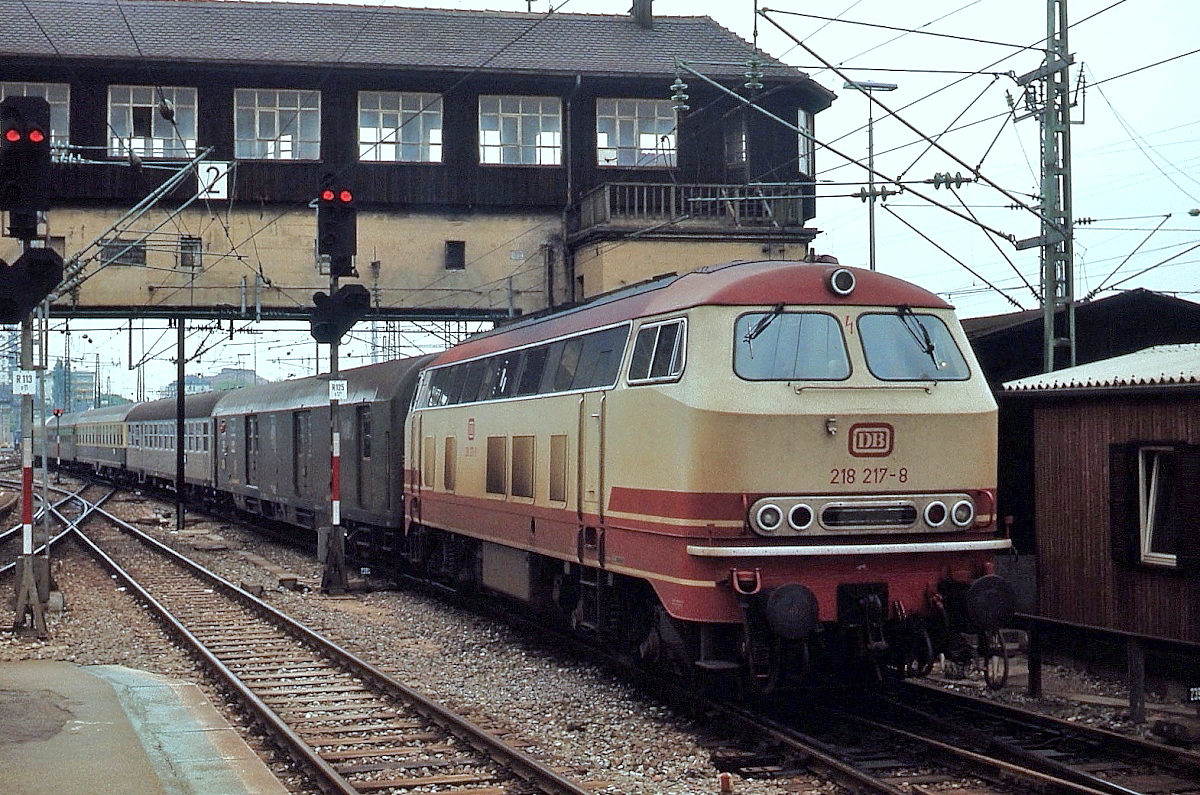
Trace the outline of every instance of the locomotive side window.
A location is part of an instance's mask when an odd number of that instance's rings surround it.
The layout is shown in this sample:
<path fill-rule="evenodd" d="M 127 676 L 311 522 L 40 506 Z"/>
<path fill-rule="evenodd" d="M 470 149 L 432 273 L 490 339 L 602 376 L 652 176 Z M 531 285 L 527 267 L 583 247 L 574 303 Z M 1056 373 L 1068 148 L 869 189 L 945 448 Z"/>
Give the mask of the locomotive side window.
<path fill-rule="evenodd" d="M 534 497 L 534 464 L 535 436 L 513 436 L 512 441 L 512 475 L 511 494 L 514 496 L 530 498 Z"/>
<path fill-rule="evenodd" d="M 571 389 L 579 389 L 610 386 L 615 383 L 628 334 L 628 326 L 623 326 L 590 334 L 582 338 L 583 344 L 578 365 L 571 385 Z"/>
<path fill-rule="evenodd" d="M 491 494 L 505 495 L 507 491 L 507 437 L 502 436 L 498 437 L 487 437 L 486 491 Z"/>
<path fill-rule="evenodd" d="M 558 502 L 567 502 L 567 435 L 552 435 L 550 439 L 549 478 L 549 499 Z"/>
<path fill-rule="evenodd" d="M 784 313 L 781 305 L 772 311 L 748 313 L 739 317 L 735 324 L 734 371 L 741 378 L 757 381 L 782 380 L 844 380 L 850 376 L 850 366 L 840 322 L 830 314 L 813 312 Z"/>
<path fill-rule="evenodd" d="M 640 328 L 636 339 L 628 376 L 629 383 L 672 380 L 679 377 L 683 369 L 685 344 L 685 321 L 680 319 L 662 323 L 644 326 Z"/>
<path fill-rule="evenodd" d="M 615 384 L 630 326 L 623 325 L 541 345 L 438 368 L 432 372 L 424 406 L 434 407 L 611 386 Z"/>
<path fill-rule="evenodd" d="M 455 436 L 447 436 L 444 441 L 444 457 L 443 486 L 446 491 L 453 492 L 456 487 L 457 461 L 457 441 Z"/>
<path fill-rule="evenodd" d="M 970 371 L 962 354 L 943 321 L 933 314 L 917 314 L 905 305 L 892 313 L 872 313 L 862 315 L 857 322 L 868 367 L 874 376 L 882 380 L 902 381 L 919 380 L 947 381 L 966 380 L 970 377 Z"/>
<path fill-rule="evenodd" d="M 516 389 L 515 395 L 520 396 L 529 395 L 537 393 L 544 374 L 549 351 L 547 346 L 539 346 L 525 351 L 524 363 Z"/>

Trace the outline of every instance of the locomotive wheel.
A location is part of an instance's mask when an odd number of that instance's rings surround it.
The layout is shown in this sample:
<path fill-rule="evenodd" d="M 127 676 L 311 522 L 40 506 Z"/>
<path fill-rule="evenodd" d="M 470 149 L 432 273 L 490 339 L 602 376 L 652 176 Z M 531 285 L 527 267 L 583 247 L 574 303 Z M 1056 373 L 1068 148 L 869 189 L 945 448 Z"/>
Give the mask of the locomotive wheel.
<path fill-rule="evenodd" d="M 905 667 L 905 675 L 912 677 L 925 677 L 931 672 L 935 658 L 932 641 L 928 632 L 922 625 L 912 632 L 910 639 L 910 654 Z"/>
<path fill-rule="evenodd" d="M 998 690 L 1005 686 L 1009 672 L 1008 651 L 1000 630 L 992 630 L 981 636 L 981 651 L 984 657 L 984 679 L 989 689 Z"/>

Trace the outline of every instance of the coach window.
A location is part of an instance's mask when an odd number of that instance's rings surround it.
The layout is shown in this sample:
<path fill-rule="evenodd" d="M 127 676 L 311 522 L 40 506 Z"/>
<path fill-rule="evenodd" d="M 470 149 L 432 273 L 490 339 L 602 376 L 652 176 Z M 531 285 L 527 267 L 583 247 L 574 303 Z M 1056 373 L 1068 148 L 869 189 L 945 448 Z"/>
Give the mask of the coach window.
<path fill-rule="evenodd" d="M 784 380 L 844 380 L 850 375 L 850 365 L 839 321 L 831 315 L 823 313 L 784 313 L 782 304 L 770 311 L 746 313 L 736 320 L 734 332 L 734 371 L 741 378 L 753 381 Z"/>
<path fill-rule="evenodd" d="M 361 460 L 371 459 L 372 453 L 372 407 L 368 404 L 358 406 L 356 410 L 357 440 L 357 458 Z"/>
<path fill-rule="evenodd" d="M 679 319 L 661 323 L 645 325 L 639 329 L 635 342 L 628 377 L 629 383 L 643 383 L 678 379 L 683 369 L 685 344 L 685 320 Z"/>
<path fill-rule="evenodd" d="M 1110 455 L 1111 526 L 1114 557 L 1120 562 L 1193 571 L 1200 570 L 1200 497 L 1193 485 L 1200 480 L 1200 445 L 1178 444 L 1133 443 L 1111 446 Z"/>
<path fill-rule="evenodd" d="M 874 376 L 882 380 L 899 381 L 946 381 L 965 380 L 970 377 L 969 367 L 944 322 L 935 315 L 915 312 L 906 305 L 891 313 L 871 313 L 860 316 L 858 323 L 859 331 L 868 367 Z"/>
<path fill-rule="evenodd" d="M 257 481 L 257 459 L 259 447 L 258 419 L 257 415 L 248 415 L 244 418 L 245 438 L 245 472 L 247 485 L 254 485 Z"/>
<path fill-rule="evenodd" d="M 580 389 L 611 386 L 615 383 L 630 328 L 626 325 L 584 335 L 580 359 L 571 388 Z"/>

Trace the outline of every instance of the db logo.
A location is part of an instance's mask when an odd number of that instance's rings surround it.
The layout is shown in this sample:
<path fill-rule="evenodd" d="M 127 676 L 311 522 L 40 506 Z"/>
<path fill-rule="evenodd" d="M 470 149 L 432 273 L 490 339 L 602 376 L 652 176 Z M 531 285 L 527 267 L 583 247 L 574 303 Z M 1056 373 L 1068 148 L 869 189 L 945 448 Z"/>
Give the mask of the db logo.
<path fill-rule="evenodd" d="M 859 423 L 851 426 L 848 436 L 849 453 L 856 457 L 886 457 L 892 453 L 894 441 L 894 428 L 888 423 Z"/>

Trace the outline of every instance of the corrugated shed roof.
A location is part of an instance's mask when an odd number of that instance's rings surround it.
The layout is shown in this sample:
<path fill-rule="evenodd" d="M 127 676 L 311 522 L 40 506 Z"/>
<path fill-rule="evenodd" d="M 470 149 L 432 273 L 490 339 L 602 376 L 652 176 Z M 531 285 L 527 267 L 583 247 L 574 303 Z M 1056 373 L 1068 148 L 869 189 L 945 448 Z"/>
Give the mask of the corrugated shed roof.
<path fill-rule="evenodd" d="M 741 75 L 752 45 L 707 17 L 656 17 L 652 30 L 641 29 L 630 15 L 543 14 L 277 2 L 238 2 L 234 0 L 43 0 L 0 0 L 4 36 L 0 38 L 0 56 L 159 60 L 211 63 L 408 68 L 576 74 L 647 75 L 674 74 L 672 56 L 685 58 L 707 74 L 719 76 Z M 767 57 L 765 75 L 795 79 L 804 73 Z"/>
<path fill-rule="evenodd" d="M 1136 352 L 1066 369 L 1011 381 L 1003 384 L 1003 391 L 1008 393 L 1088 389 L 1106 389 L 1195 385 L 1200 387 L 1200 343 L 1155 346 Z"/>

